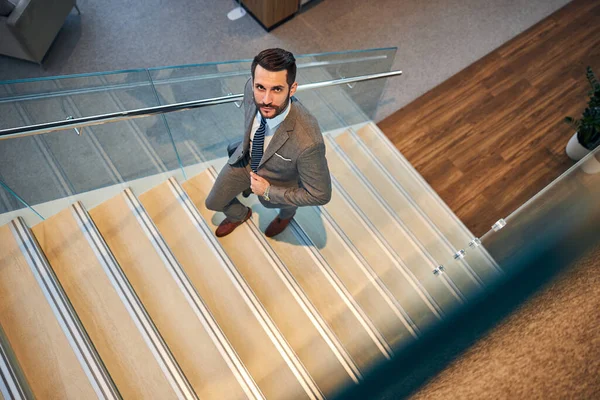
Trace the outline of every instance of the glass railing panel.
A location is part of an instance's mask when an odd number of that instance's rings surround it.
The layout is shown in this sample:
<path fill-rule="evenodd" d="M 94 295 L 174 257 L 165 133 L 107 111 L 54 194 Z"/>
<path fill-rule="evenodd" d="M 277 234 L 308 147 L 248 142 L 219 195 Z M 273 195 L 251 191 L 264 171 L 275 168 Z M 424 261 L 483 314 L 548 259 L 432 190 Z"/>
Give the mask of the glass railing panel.
<path fill-rule="evenodd" d="M 176 144 L 183 166 L 189 166 L 203 161 L 225 156 L 228 143 L 240 139 L 243 134 L 243 112 L 233 103 L 212 106 L 163 115 Z M 238 71 L 239 62 L 228 63 L 184 66 L 169 68 L 154 69 L 149 71 L 150 75 L 155 87 L 158 100 L 160 104 L 171 104 L 207 98 L 214 98 L 243 92 L 243 87 L 249 75 L 249 69 L 244 71 Z"/>
<path fill-rule="evenodd" d="M 27 203 L 27 201 L 3 181 L 0 176 L 0 226 L 19 216 L 26 218 L 27 222 L 32 225 L 41 221 L 44 219 L 38 210 Z"/>
<path fill-rule="evenodd" d="M 464 262 L 470 267 L 473 272 L 480 280 L 483 287 L 490 289 L 494 287 L 503 281 L 506 275 L 501 267 L 491 255 L 483 244 L 479 238 L 474 237 L 467 243 L 463 243 L 463 245 L 457 252 L 460 256 L 464 258 Z"/>
<path fill-rule="evenodd" d="M 8 188 L 4 182 L 0 180 L 0 214 L 2 214 L 21 209 L 25 206 L 15 198 L 12 194 L 10 188 Z"/>
<path fill-rule="evenodd" d="M 168 115 L 167 120 L 172 132 L 184 166 L 192 165 L 203 161 L 207 161 L 227 155 L 226 149 L 228 144 L 242 139 L 244 130 L 244 119 L 243 110 L 238 108 L 233 104 L 229 103 Z"/>
<path fill-rule="evenodd" d="M 346 124 L 336 113 L 335 108 L 331 106 L 331 104 L 325 101 L 323 94 L 339 90 L 336 86 L 319 89 L 311 90 L 297 92 L 295 96 L 301 103 L 318 121 L 323 133 L 335 131 L 347 128 Z"/>
<path fill-rule="evenodd" d="M 156 104 L 154 97 L 148 98 L 148 89 L 150 85 L 146 70 L 133 70 L 104 73 L 45 78 L 0 82 L 0 108 L 3 116 L 6 112 L 18 115 L 20 119 L 13 119 L 9 121 L 2 119 L 1 128 L 8 128 L 32 124 L 64 120 L 70 117 L 81 117 L 126 110 L 128 106 L 114 101 L 114 94 L 121 93 L 127 93 L 141 100 L 138 105 L 147 106 Z"/>
<path fill-rule="evenodd" d="M 48 217 L 68 205 L 71 200 L 82 198 L 101 189 L 113 188 L 105 192 L 115 194 L 134 183 L 154 176 L 154 184 L 144 187 L 147 189 L 162 181 L 179 170 L 175 153 L 163 121 L 159 117 L 153 116 L 139 119 L 86 127 L 78 133 L 73 129 L 4 140 L 0 140 L 0 179 L 26 202 L 39 210 L 44 217 Z M 10 212 L 24 206 L 13 200 L 7 200 L 2 213 Z M 164 155 L 160 155 L 157 150 L 162 147 Z M 107 199 L 101 195 L 98 199 Z"/>
<path fill-rule="evenodd" d="M 428 264 L 416 265 L 408 265 L 407 268 L 414 270 L 423 270 L 418 279 L 413 282 L 412 288 L 407 295 L 410 299 L 398 302 L 400 306 L 408 317 L 408 323 L 414 327 L 414 338 L 393 349 L 398 357 L 403 355 L 402 351 L 406 350 L 420 341 L 430 333 L 449 321 L 474 299 L 474 294 L 468 293 L 466 297 L 456 288 L 456 284 L 447 271 L 453 267 L 451 260 L 445 260 L 445 262 L 435 267 Z"/>
<path fill-rule="evenodd" d="M 545 265 L 537 260 L 549 260 L 566 265 L 600 241 L 600 149 L 598 148 L 566 172 L 509 216 L 497 222 L 492 229 L 481 238 L 483 245 L 504 271 L 509 275 L 520 272 L 521 268 L 533 264 L 542 271 Z"/>
<path fill-rule="evenodd" d="M 0 177 L 0 215 L 3 214 L 19 210 L 27 206 L 23 202 L 19 201 L 13 190 L 5 183 L 2 177 Z"/>
<path fill-rule="evenodd" d="M 298 81 L 300 84 L 354 77 L 391 71 L 397 48 L 384 48 L 358 51 L 316 54 L 299 57 Z M 380 79 L 336 86 L 336 90 L 323 91 L 317 90 L 320 96 L 334 107 L 336 111 L 349 124 L 356 124 L 373 119 L 386 82 Z"/>
<path fill-rule="evenodd" d="M 210 63 L 154 68 L 148 70 L 160 96 L 164 105 L 178 100 L 187 101 L 210 97 L 219 93 L 232 94 L 242 93 L 245 82 L 249 79 L 252 59 L 215 63 Z M 363 75 L 390 71 L 395 57 L 396 48 L 384 48 L 355 51 L 335 52 L 301 55 L 296 55 L 298 71 L 303 73 L 296 78 L 300 84 L 354 77 Z M 385 83 L 365 85 L 361 84 L 347 86 L 350 97 L 355 98 L 363 111 L 368 114 L 375 109 L 383 87 Z M 199 95 L 203 89 L 207 89 L 207 95 Z M 177 93 L 170 94 L 170 88 Z"/>
<path fill-rule="evenodd" d="M 0 141 L 0 174 L 4 183 L 23 198 L 30 204 L 37 204 L 72 195 L 74 190 L 62 167 L 52 152 L 45 136 L 41 135 L 30 136 Z M 92 156 L 88 157 L 90 165 L 94 165 L 96 160 Z M 71 131 L 60 131 L 54 133 L 58 135 L 62 133 L 70 135 Z M 102 181 L 106 179 L 103 174 L 96 179 Z"/>
<path fill-rule="evenodd" d="M 164 119 L 161 115 L 113 123 L 66 130 L 0 141 L 0 153 L 3 161 L 0 171 L 16 190 L 24 192 L 28 201 L 37 204 L 175 169 L 180 165 Z M 0 86 L 0 106 L 3 116 L 0 128 L 7 128 L 149 107 L 158 105 L 158 99 L 146 70 L 137 70 L 7 82 Z"/>
<path fill-rule="evenodd" d="M 477 284 L 471 275 L 467 271 L 465 263 L 461 260 L 449 256 L 443 259 L 437 260 L 436 265 L 427 265 L 431 271 L 429 275 L 424 279 L 430 281 L 429 286 L 439 293 L 431 293 L 433 298 L 447 299 L 444 303 L 440 304 L 440 307 L 443 312 L 441 322 L 449 319 L 469 304 L 475 300 L 482 294 L 483 288 Z M 445 293 L 444 297 L 439 292 Z M 430 327 L 435 329 L 435 326 Z"/>
<path fill-rule="evenodd" d="M 169 104 L 223 96 L 229 92 L 237 94 L 242 92 L 243 87 L 228 87 L 226 83 L 233 82 L 233 78 L 241 77 L 244 83 L 249 75 L 250 68 L 238 70 L 239 62 L 233 62 L 231 63 L 217 63 L 158 68 L 149 70 L 148 72 L 159 96 L 161 104 Z"/>
<path fill-rule="evenodd" d="M 227 145 L 242 138 L 244 116 L 239 104 L 229 103 L 185 111 L 0 141 L 0 155 L 3 161 L 0 174 L 32 204 L 44 203 L 170 171 L 182 166 L 189 166 L 226 156 Z M 241 93 L 250 75 L 251 59 L 231 62 L 68 76 L 25 80 L 0 83 L 0 129 L 142 108 Z M 330 53 L 297 56 L 300 83 L 354 76 L 367 73 L 389 71 L 395 49 L 378 49 L 358 52 Z M 297 97 L 318 119 L 323 131 L 345 129 L 343 120 L 350 115 L 362 115 L 362 110 L 351 107 L 352 103 L 338 86 L 311 92 L 298 92 Z M 327 103 L 326 98 L 343 99 L 335 104 Z M 360 63 L 361 68 L 348 67 L 348 63 Z M 350 110 L 346 116 L 339 117 L 340 110 Z"/>
<path fill-rule="evenodd" d="M 243 112 L 237 109 L 238 104 L 227 104 L 165 115 L 165 119 L 176 144 L 183 166 L 189 166 L 201 161 L 224 156 L 227 145 L 242 138 L 243 130 Z M 168 104 L 243 93 L 244 87 L 250 76 L 251 60 L 237 61 L 150 69 L 149 74 L 156 90 L 159 104 Z M 396 48 L 306 55 L 297 55 L 298 74 L 297 79 L 300 84 L 357 76 L 364 74 L 389 71 L 392 64 Z M 316 91 L 300 92 L 296 96 L 313 112 L 320 122 L 323 130 L 340 129 L 339 119 L 332 118 L 329 108 L 345 111 L 345 118 L 352 118 L 354 122 L 365 121 L 364 111 L 353 103 L 345 91 L 351 88 L 333 87 Z M 323 99 L 336 99 L 343 104 L 330 106 L 327 110 L 322 109 Z M 368 108 L 374 109 L 373 96 L 361 97 L 361 104 L 368 104 Z M 357 90 L 367 90 L 372 93 L 371 86 L 354 88 Z M 351 67 L 347 64 L 359 63 L 360 67 Z M 381 82 L 376 85 L 383 87 Z"/>

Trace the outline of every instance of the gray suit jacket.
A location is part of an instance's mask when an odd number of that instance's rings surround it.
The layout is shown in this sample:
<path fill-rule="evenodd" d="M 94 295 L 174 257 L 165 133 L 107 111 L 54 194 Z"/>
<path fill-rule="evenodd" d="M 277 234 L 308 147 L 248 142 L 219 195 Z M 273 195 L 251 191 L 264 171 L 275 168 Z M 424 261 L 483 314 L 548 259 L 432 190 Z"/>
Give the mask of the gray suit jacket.
<path fill-rule="evenodd" d="M 325 146 L 320 129 L 316 120 L 296 99 L 292 99 L 291 108 L 285 120 L 279 125 L 263 155 L 257 173 L 271 183 L 269 195 L 271 203 L 300 206 L 319 205 L 327 204 L 331 197 L 331 181 L 325 153 Z M 250 150 L 250 137 L 252 125 L 257 112 L 254 100 L 251 79 L 246 84 L 244 92 L 245 124 L 245 132 L 244 139 L 233 153 L 229 159 L 229 164 L 236 164 L 246 156 Z"/>

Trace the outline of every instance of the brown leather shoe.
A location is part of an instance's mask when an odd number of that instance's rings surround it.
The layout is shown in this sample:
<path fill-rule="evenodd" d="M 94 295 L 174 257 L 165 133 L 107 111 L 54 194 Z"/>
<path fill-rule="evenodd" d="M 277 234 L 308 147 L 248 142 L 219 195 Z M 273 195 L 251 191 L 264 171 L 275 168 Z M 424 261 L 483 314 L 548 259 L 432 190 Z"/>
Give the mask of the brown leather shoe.
<path fill-rule="evenodd" d="M 268 237 L 273 237 L 281 233 L 289 224 L 293 218 L 293 217 L 286 219 L 281 219 L 278 215 L 268 226 L 265 231 L 265 235 Z"/>
<path fill-rule="evenodd" d="M 243 220 L 237 222 L 233 222 L 226 218 L 220 223 L 215 232 L 216 237 L 224 237 L 232 232 L 240 225 L 250 218 L 252 214 L 252 211 L 249 207 L 247 214 Z"/>

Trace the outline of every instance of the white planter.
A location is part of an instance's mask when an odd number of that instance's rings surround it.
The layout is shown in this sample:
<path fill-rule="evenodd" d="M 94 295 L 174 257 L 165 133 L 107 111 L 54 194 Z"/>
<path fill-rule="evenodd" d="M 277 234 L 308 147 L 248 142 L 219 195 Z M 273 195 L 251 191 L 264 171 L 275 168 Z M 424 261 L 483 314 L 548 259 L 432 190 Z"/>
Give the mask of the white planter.
<path fill-rule="evenodd" d="M 588 155 L 591 151 L 586 148 L 579 143 L 576 132 L 570 139 L 566 147 L 566 152 L 569 157 L 570 158 L 575 161 L 579 161 Z M 589 157 L 581 166 L 581 169 L 588 174 L 595 174 L 600 173 L 600 161 L 596 158 L 600 156 L 600 152 L 598 152 L 593 156 Z"/>
<path fill-rule="evenodd" d="M 566 147 L 566 152 L 569 157 L 570 158 L 575 161 L 579 161 L 591 152 L 579 143 L 577 136 L 577 131 L 570 139 Z"/>

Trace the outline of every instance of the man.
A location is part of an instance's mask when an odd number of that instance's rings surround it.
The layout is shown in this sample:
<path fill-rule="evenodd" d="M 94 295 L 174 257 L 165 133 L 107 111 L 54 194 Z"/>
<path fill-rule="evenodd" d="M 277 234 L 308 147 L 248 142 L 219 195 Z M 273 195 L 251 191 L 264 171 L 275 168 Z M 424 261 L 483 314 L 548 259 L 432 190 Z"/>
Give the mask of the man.
<path fill-rule="evenodd" d="M 240 203 L 236 196 L 243 191 L 251 189 L 265 207 L 281 209 L 278 216 L 271 222 L 265 232 L 266 236 L 272 237 L 282 232 L 289 224 L 299 206 L 324 205 L 331 199 L 331 181 L 326 159 L 323 138 L 316 120 L 293 96 L 297 88 L 295 59 L 293 54 L 282 49 L 266 49 L 254 58 L 251 68 L 252 78 L 247 82 L 244 93 L 245 119 L 245 133 L 243 141 L 236 148 L 223 168 L 206 200 L 206 208 L 216 211 L 221 211 L 227 216 L 215 231 L 217 237 L 226 236 L 250 217 L 252 210 Z"/>

